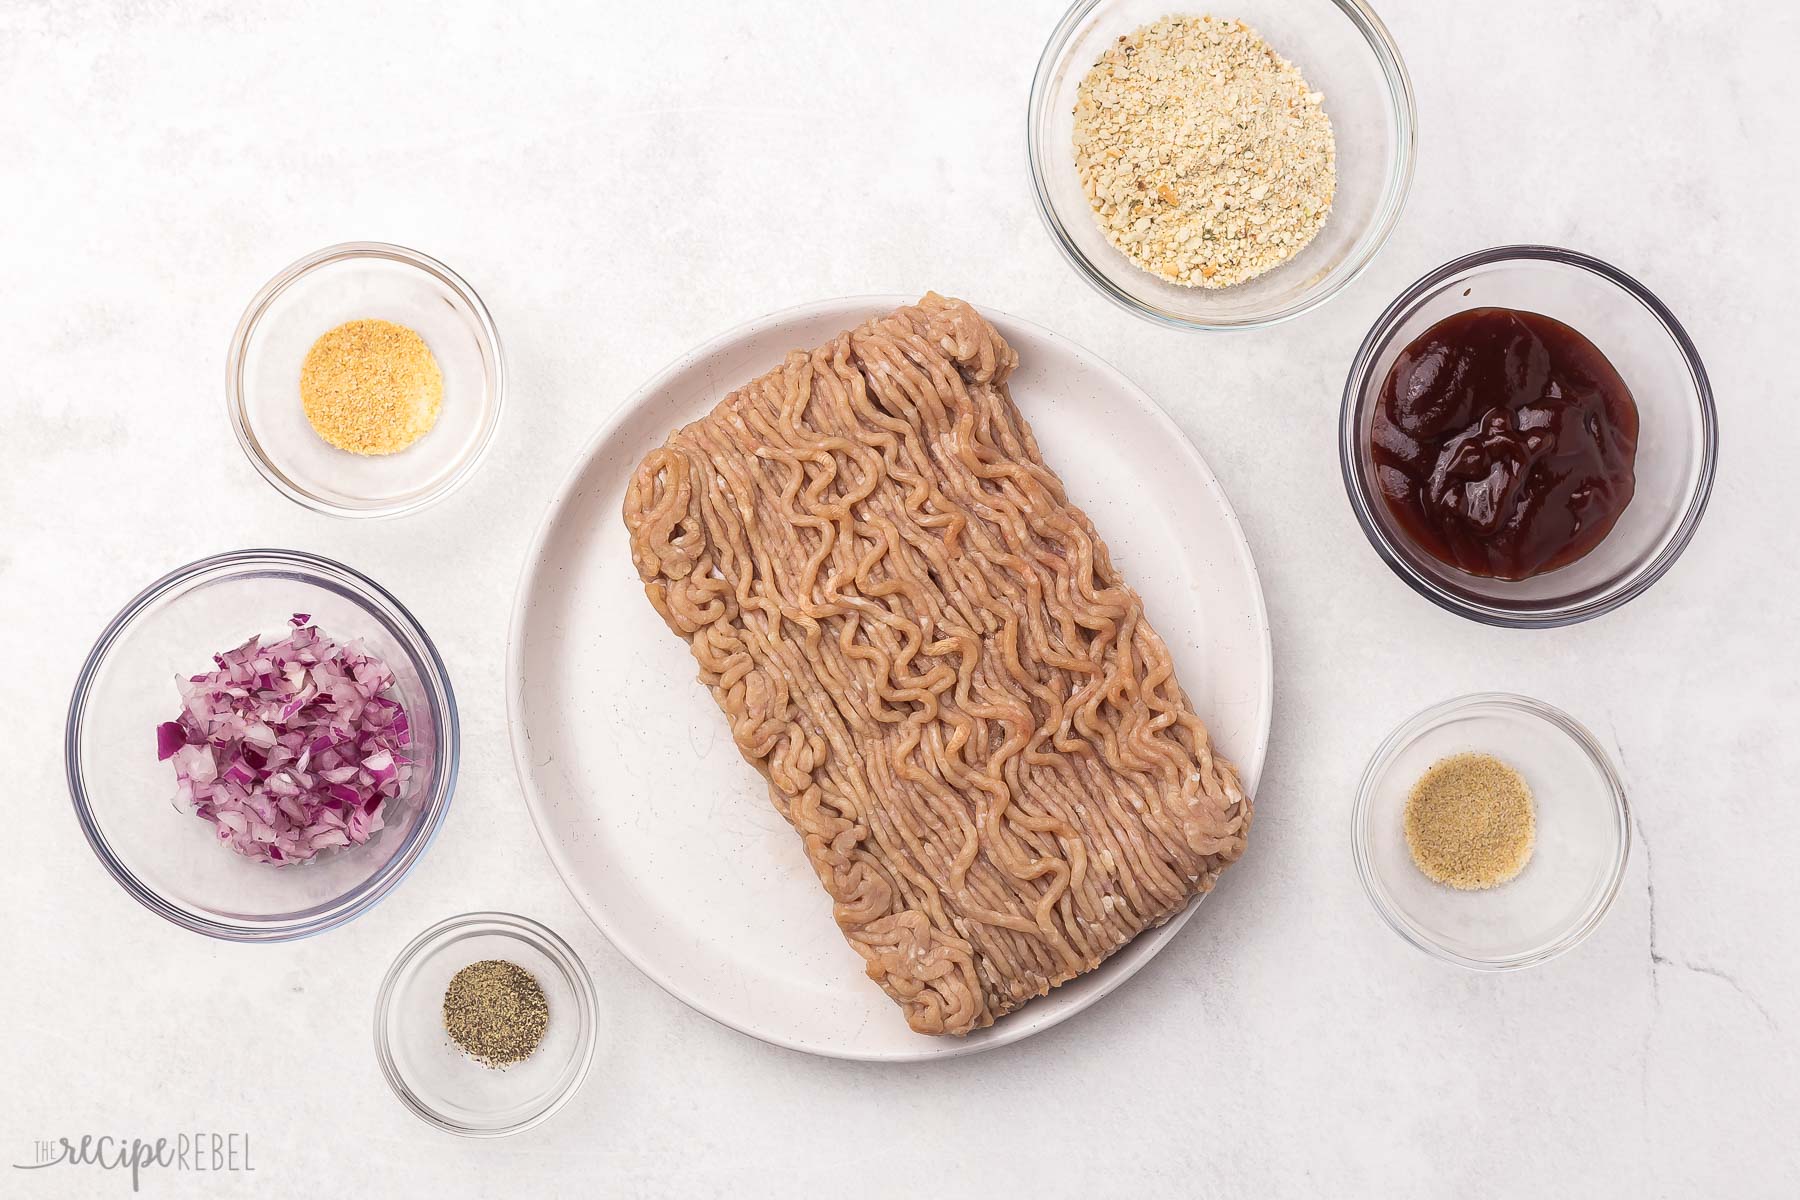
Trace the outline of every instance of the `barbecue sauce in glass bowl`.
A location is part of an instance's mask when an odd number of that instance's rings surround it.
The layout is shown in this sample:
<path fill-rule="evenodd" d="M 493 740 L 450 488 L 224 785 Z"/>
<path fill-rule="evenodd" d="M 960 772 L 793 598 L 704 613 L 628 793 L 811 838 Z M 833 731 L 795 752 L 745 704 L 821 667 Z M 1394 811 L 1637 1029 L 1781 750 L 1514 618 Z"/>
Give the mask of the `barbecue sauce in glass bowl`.
<path fill-rule="evenodd" d="M 1391 514 L 1412 543 L 1436 559 L 1476 576 L 1522 581 L 1574 562 L 1603 541 L 1633 497 L 1638 411 L 1624 380 L 1594 344 L 1570 326 L 1541 314 L 1492 306 L 1462 311 L 1436 323 L 1405 347 L 1386 376 L 1371 423 L 1371 452 L 1376 481 Z"/>

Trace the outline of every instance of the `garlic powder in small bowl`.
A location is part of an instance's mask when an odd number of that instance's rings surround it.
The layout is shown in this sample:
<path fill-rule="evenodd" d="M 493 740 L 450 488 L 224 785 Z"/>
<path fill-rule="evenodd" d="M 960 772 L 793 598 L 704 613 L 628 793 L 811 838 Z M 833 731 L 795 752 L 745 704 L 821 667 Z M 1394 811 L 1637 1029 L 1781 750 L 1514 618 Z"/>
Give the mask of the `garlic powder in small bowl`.
<path fill-rule="evenodd" d="M 1629 852 L 1629 813 L 1623 788 L 1605 752 L 1579 722 L 1550 705 L 1523 696 L 1493 693 L 1461 697 L 1430 708 L 1405 722 L 1382 742 L 1363 775 L 1354 803 L 1352 848 L 1359 876 L 1380 917 L 1405 939 L 1438 959 L 1477 970 L 1511 970 L 1543 963 L 1577 945 L 1598 926 L 1618 891 Z M 1419 800 L 1437 812 L 1421 814 Z"/>
<path fill-rule="evenodd" d="M 1441 759 L 1422 774 L 1408 793 L 1403 819 L 1406 840 L 1416 866 L 1428 877 L 1441 884 L 1463 890 L 1479 890 L 1499 886 L 1517 877 L 1528 863 L 1535 846 L 1535 805 L 1529 786 L 1515 769 L 1489 753 L 1463 752 Z"/>

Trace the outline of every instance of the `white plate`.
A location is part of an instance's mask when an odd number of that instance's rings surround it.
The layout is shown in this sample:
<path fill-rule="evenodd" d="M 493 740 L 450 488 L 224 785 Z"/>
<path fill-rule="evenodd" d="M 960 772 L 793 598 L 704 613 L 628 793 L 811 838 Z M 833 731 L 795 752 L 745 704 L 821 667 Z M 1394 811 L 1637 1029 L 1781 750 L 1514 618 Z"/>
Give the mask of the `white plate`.
<path fill-rule="evenodd" d="M 531 812 L 551 858 L 579 902 L 620 951 L 667 991 L 715 1020 L 769 1042 L 821 1055 L 872 1060 L 913 1060 L 979 1052 L 1055 1025 L 1117 988 L 1166 944 L 1197 906 L 1135 940 L 1099 968 L 964 1040 L 915 1035 L 842 937 L 798 838 L 767 799 L 764 780 L 740 758 L 683 640 L 668 631 L 645 597 L 631 561 L 621 511 L 627 479 L 641 458 L 679 426 L 704 415 L 725 393 L 777 365 L 788 349 L 814 346 L 910 299 L 860 296 L 791 309 L 746 324 L 679 359 L 623 404 L 597 433 L 554 500 L 525 563 L 509 638 L 508 699 L 514 755 Z M 1180 429 L 1135 385 L 1094 355 L 1039 326 L 982 308 L 1020 354 L 1011 392 L 1073 500 L 1090 514 L 1171 650 L 1188 696 L 1252 792 L 1264 760 L 1272 702 L 1271 651 L 1260 581 L 1239 524 L 1210 470 Z"/>

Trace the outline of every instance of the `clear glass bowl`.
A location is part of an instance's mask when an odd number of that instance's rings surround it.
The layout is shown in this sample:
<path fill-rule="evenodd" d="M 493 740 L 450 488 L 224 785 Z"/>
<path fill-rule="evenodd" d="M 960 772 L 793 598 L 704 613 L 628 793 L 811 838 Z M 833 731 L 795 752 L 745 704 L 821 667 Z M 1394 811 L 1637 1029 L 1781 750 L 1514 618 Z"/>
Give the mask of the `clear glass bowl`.
<path fill-rule="evenodd" d="M 1409 942 L 1437 958 L 1472 969 L 1494 971 L 1518 969 L 1546 962 L 1578 944 L 1598 926 L 1619 889 L 1630 848 L 1629 813 L 1625 793 L 1606 755 L 1589 732 L 1562 711 L 1527 697 L 1495 693 L 1465 696 L 1430 708 L 1401 725 L 1378 747 L 1359 784 L 1352 813 L 1352 850 L 1361 882 L 1382 920 Z M 1429 880 L 1414 863 L 1404 834 L 1404 810 L 1411 787 L 1430 766 L 1446 756 L 1466 752 L 1490 753 L 1521 773 L 1534 794 L 1537 844 L 1523 871 L 1511 881 L 1483 891 L 1461 891 Z"/>
<path fill-rule="evenodd" d="M 281 941 L 336 928 L 370 908 L 396 886 L 427 848 L 445 816 L 454 791 L 459 755 L 458 716 L 450 683 L 435 647 L 408 611 L 377 583 L 339 563 L 296 551 L 258 548 L 220 555 L 179 568 L 142 592 L 105 628 L 83 667 L 70 700 L 65 745 L 67 779 L 76 814 L 90 844 L 111 875 L 140 903 L 186 929 L 231 941 Z M 156 757 L 156 726 L 181 711 L 174 679 L 210 668 L 213 654 L 240 644 L 253 634 L 278 634 L 293 613 L 307 613 L 333 637 L 361 639 L 395 671 L 397 697 L 408 715 L 416 766 L 406 794 L 382 808 L 385 827 L 363 845 L 345 847 L 285 868 L 249 861 L 216 842 L 213 825 L 176 806 L 174 768 Z"/>
<path fill-rule="evenodd" d="M 502 408 L 505 372 L 498 332 L 482 300 L 465 281 L 438 260 L 400 246 L 369 242 L 333 245 L 295 262 L 270 281 L 250 303 L 234 335 L 227 362 L 227 407 L 238 441 L 257 470 L 284 495 L 316 511 L 349 518 L 384 517 L 413 512 L 447 496 L 473 475 L 493 440 Z M 434 427 L 405 451 L 383 456 L 354 455 L 328 444 L 311 428 L 300 401 L 301 364 L 317 337 L 342 323 L 364 318 L 389 320 L 412 328 L 425 340 L 443 373 L 443 409 Z"/>
<path fill-rule="evenodd" d="M 1293 62 L 1324 97 L 1336 141 L 1337 182 L 1332 211 L 1320 234 L 1291 260 L 1257 278 L 1229 288 L 1210 290 L 1174 285 L 1138 267 L 1107 240 L 1084 193 L 1073 158 L 1073 113 L 1078 86 L 1108 45 L 1117 38 L 1169 14 L 1169 0 L 1078 0 L 1056 26 L 1040 59 L 1030 92 L 1027 129 L 1028 154 L 1038 209 L 1055 242 L 1082 277 L 1107 298 L 1146 319 L 1181 329 L 1216 330 L 1265 326 L 1297 316 L 1335 295 L 1364 269 L 1395 227 L 1414 171 L 1416 114 L 1410 80 L 1393 40 L 1377 16 L 1359 0 L 1244 0 L 1215 15 L 1242 19 L 1256 29 L 1279 54 Z"/>
<path fill-rule="evenodd" d="M 597 1003 L 591 978 L 571 947 L 551 930 L 524 917 L 498 912 L 478 912 L 450 918 L 424 931 L 402 951 L 383 980 L 376 1002 L 374 1037 L 379 1066 L 396 1095 L 416 1116 L 442 1129 L 469 1137 L 499 1137 L 536 1126 L 564 1105 L 578 1089 L 592 1064 L 596 1045 Z M 542 1042 L 528 1058 L 502 1069 L 473 1061 L 454 1044 L 444 1026 L 442 1001 L 451 978 L 466 965 L 489 959 L 509 960 L 533 975 L 544 992 L 550 1011 Z"/>
<path fill-rule="evenodd" d="M 1399 577 L 1442 608 L 1491 625 L 1529 628 L 1568 625 L 1609 612 L 1645 591 L 1673 565 L 1695 532 L 1710 495 L 1717 458 L 1717 421 L 1710 384 L 1695 348 L 1673 314 L 1637 281 L 1604 262 L 1572 251 L 1540 246 L 1504 246 L 1458 258 L 1421 278 L 1388 307 L 1366 337 L 1350 369 L 1341 408 L 1340 461 L 1350 503 L 1371 544 Z M 1376 485 L 1370 453 L 1370 431 L 1381 388 L 1394 361 L 1407 344 L 1435 323 L 1462 310 L 1497 305 L 1536 312 L 1563 321 L 1587 337 L 1606 355 L 1633 393 L 1640 419 L 1635 495 L 1613 529 L 1595 550 L 1562 568 L 1522 581 L 1487 579 L 1465 573 L 1414 547 L 1395 523 Z"/>

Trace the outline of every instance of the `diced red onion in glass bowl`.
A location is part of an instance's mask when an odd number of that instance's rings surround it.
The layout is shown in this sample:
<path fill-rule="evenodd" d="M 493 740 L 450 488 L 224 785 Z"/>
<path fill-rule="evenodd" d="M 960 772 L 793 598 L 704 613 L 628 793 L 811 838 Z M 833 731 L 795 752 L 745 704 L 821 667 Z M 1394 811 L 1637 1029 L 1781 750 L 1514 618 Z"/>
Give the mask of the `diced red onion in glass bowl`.
<path fill-rule="evenodd" d="M 180 716 L 157 727 L 158 756 L 175 764 L 177 805 L 214 824 L 219 840 L 249 859 L 289 866 L 334 847 L 362 844 L 383 827 L 382 805 L 402 795 L 412 773 L 407 715 L 399 702 L 387 695 L 395 683 L 392 670 L 355 640 L 341 644 L 322 634 L 306 614 L 294 614 L 290 632 L 280 641 L 264 642 L 260 635 L 214 658 L 216 670 L 177 681 L 183 704 Z"/>

